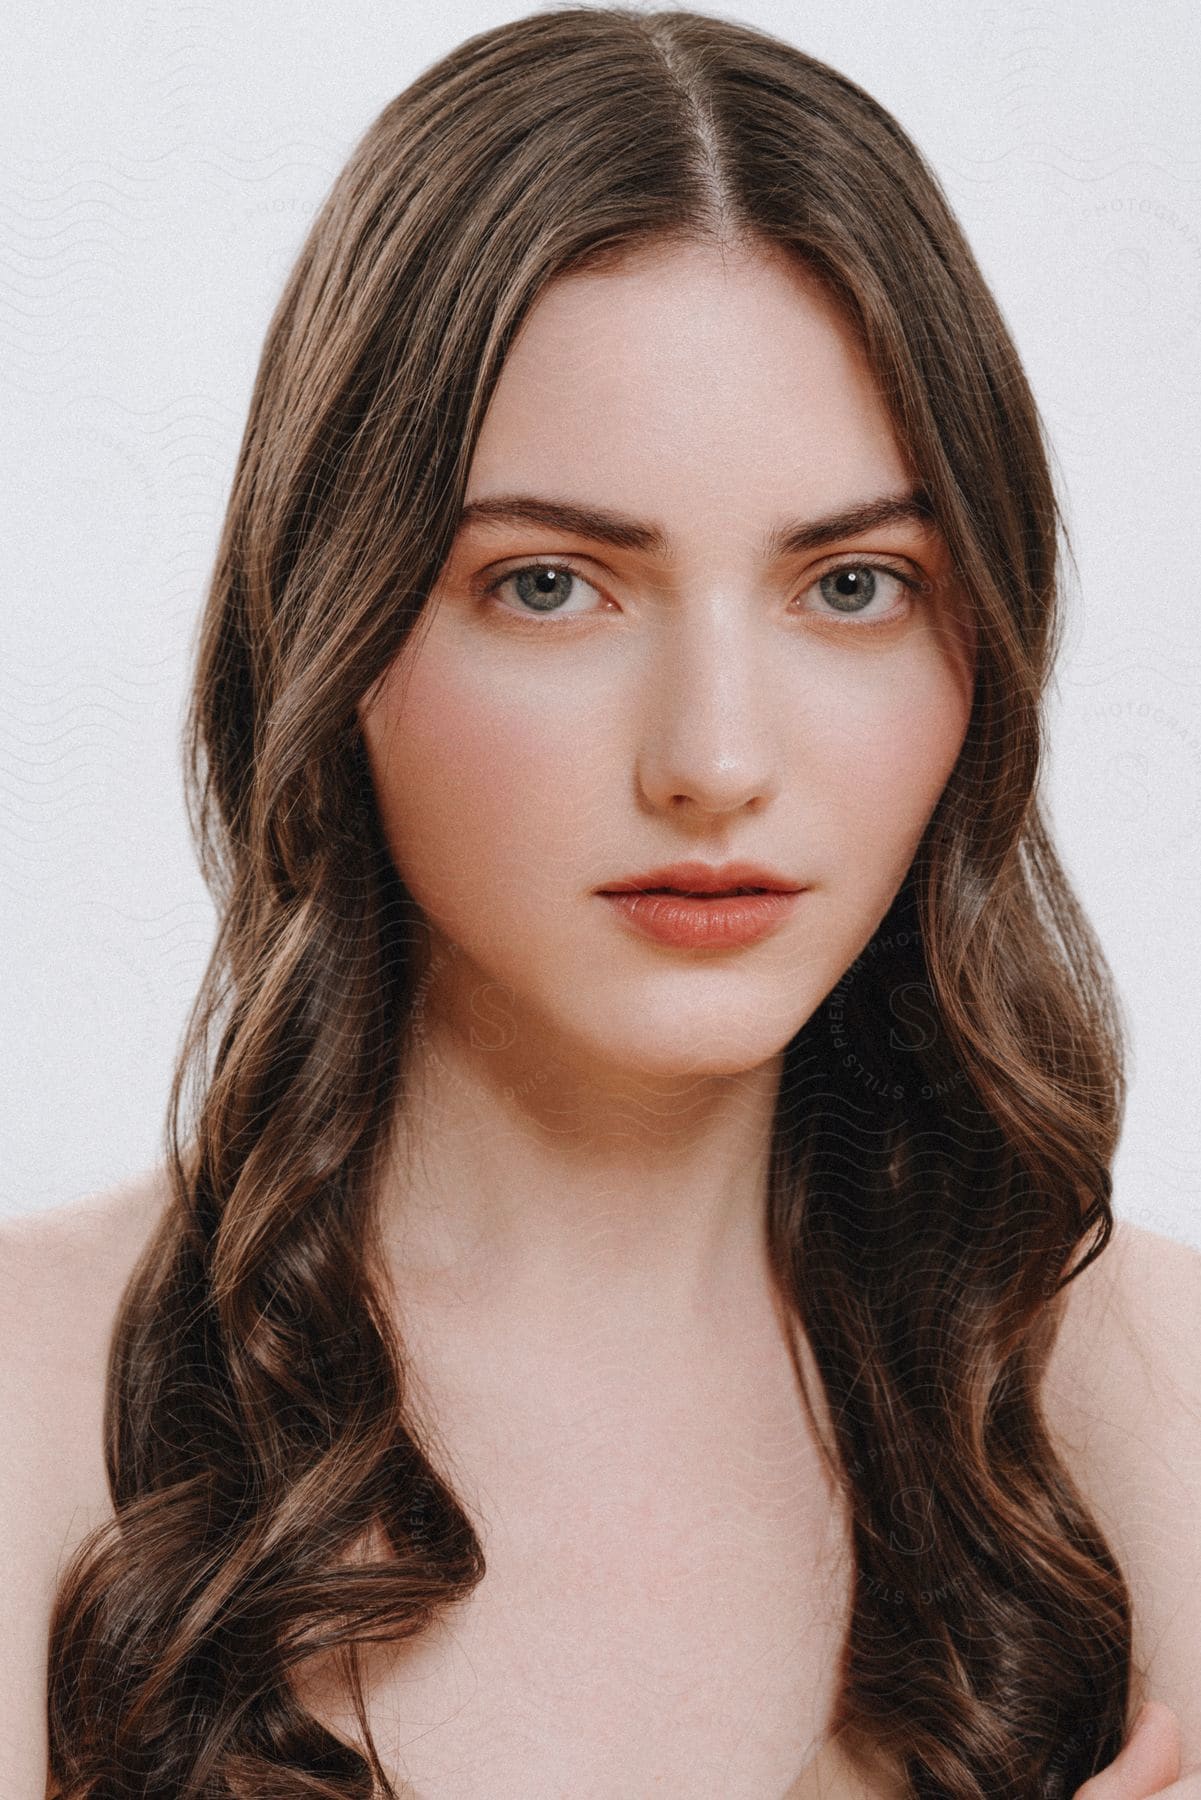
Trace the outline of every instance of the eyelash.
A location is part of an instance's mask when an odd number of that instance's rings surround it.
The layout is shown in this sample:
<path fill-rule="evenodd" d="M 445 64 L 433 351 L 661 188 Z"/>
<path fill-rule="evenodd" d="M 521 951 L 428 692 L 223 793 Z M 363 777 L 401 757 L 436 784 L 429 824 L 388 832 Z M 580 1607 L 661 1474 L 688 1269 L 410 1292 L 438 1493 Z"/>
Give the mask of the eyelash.
<path fill-rule="evenodd" d="M 507 570 L 484 585 L 480 592 L 491 602 L 492 608 L 518 624 L 518 628 L 526 626 L 543 631 L 549 622 L 561 618 L 568 623 L 577 623 L 593 615 L 586 614 L 572 615 L 525 613 L 501 606 L 496 598 L 498 591 L 506 582 L 523 573 L 532 572 L 566 573 L 589 586 L 596 586 L 570 559 L 553 557 L 535 559 Z M 865 569 L 882 572 L 893 577 L 912 593 L 929 592 L 930 583 L 906 573 L 889 563 L 868 557 L 851 559 L 822 571 L 810 584 L 810 588 L 828 576 Z M 871 631 L 893 625 L 908 614 L 909 607 L 904 607 L 899 615 L 895 609 L 879 619 L 863 622 L 854 614 L 839 614 L 832 611 L 823 616 L 840 628 L 847 626 L 859 631 Z"/>

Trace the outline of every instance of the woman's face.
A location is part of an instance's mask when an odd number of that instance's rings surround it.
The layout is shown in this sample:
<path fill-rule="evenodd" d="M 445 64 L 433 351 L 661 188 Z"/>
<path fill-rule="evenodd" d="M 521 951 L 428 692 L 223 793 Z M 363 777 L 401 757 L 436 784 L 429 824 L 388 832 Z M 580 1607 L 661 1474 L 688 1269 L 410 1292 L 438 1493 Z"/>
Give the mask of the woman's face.
<path fill-rule="evenodd" d="M 432 614 L 360 708 L 380 814 L 399 873 L 427 919 L 434 953 L 426 1002 L 470 1050 L 522 1065 L 662 1076 L 747 1071 L 779 1053 L 865 946 L 896 894 L 962 743 L 972 699 L 968 631 L 957 628 L 949 553 L 930 523 L 911 515 L 799 546 L 771 538 L 915 488 L 855 339 L 814 279 L 772 253 L 736 257 L 690 246 L 552 284 L 533 309 L 503 368 L 471 465 L 465 503 L 536 499 L 630 524 L 613 532 L 587 520 L 553 523 L 493 510 L 464 523 L 429 601 Z M 666 863 L 750 859 L 806 888 L 774 932 L 742 947 L 690 949 L 647 941 L 598 889 Z"/>

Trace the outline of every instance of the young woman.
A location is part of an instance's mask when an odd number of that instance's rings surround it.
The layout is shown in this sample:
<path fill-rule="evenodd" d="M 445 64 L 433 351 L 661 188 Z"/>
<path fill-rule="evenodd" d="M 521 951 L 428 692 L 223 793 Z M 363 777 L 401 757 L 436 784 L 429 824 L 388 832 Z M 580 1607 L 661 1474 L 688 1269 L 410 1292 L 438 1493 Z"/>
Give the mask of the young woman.
<path fill-rule="evenodd" d="M 191 793 L 222 929 L 175 1081 L 165 1166 L 148 1184 L 7 1234 L 5 1518 L 19 1615 L 1 1660 L 12 1796 L 290 1799 L 408 1794 L 431 1800 L 1087 1797 L 1201 1794 L 1196 1523 L 1199 1257 L 1113 1220 L 1109 1174 L 1124 1100 L 1120 1019 L 1104 960 L 1058 863 L 1037 802 L 1041 702 L 1057 648 L 1057 512 L 1036 410 L 1007 331 L 933 176 L 893 119 L 840 74 L 758 31 L 702 15 L 602 8 L 550 10 L 471 38 L 384 108 L 332 189 L 270 324 L 204 622 L 191 711 Z"/>

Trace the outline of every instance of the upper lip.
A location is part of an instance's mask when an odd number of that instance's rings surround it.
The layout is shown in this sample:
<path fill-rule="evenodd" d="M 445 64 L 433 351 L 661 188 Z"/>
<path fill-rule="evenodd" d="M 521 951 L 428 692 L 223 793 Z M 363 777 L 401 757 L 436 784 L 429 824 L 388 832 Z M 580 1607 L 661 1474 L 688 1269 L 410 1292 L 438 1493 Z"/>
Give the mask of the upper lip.
<path fill-rule="evenodd" d="M 736 888 L 756 888 L 780 891 L 799 891 L 802 884 L 763 866 L 744 861 L 733 861 L 716 866 L 698 862 L 680 862 L 606 884 L 599 893 L 623 893 L 665 887 L 683 893 L 710 893 L 727 892 Z"/>

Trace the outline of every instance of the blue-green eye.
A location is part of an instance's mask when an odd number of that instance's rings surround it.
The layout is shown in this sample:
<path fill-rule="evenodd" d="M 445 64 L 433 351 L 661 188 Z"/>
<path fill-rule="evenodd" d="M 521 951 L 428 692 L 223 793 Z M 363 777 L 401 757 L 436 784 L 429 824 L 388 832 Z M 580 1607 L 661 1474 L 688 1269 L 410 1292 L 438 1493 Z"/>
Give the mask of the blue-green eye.
<path fill-rule="evenodd" d="M 583 577 L 570 565 L 551 562 L 538 562 L 509 571 L 487 586 L 486 593 L 494 594 L 511 581 L 523 609 L 527 607 L 535 614 L 557 614 L 561 612 L 574 587 L 582 584 L 588 586 Z"/>
<path fill-rule="evenodd" d="M 574 597 L 574 590 L 593 587 L 571 563 L 559 562 L 524 563 L 520 569 L 508 569 L 484 587 L 484 593 L 493 598 L 512 582 L 520 607 L 501 607 L 501 611 L 522 617 L 553 616 L 580 617 L 580 611 L 564 613 L 565 603 Z"/>
<path fill-rule="evenodd" d="M 869 562 L 843 565 L 824 574 L 813 584 L 832 613 L 853 619 L 866 612 L 876 598 L 881 575 L 909 590 L 917 589 L 924 584 L 888 565 Z M 873 618 L 870 623 L 890 622 L 907 609 L 893 604 L 879 619 Z"/>
<path fill-rule="evenodd" d="M 817 592 L 822 604 L 813 608 L 796 605 L 806 615 L 838 621 L 863 627 L 896 623 L 909 609 L 894 597 L 892 605 L 877 609 L 880 616 L 864 617 L 878 598 L 887 599 L 889 580 L 907 590 L 924 591 L 928 584 L 887 564 L 869 561 L 842 564 L 816 578 L 803 592 L 800 599 Z M 566 607 L 579 588 L 599 592 L 571 562 L 546 559 L 512 568 L 485 585 L 483 592 L 504 614 L 531 622 L 540 617 L 580 618 L 598 609 L 585 606 L 569 612 Z M 500 604 L 496 597 L 511 584 L 517 605 Z M 881 595 L 881 576 L 885 585 Z"/>

